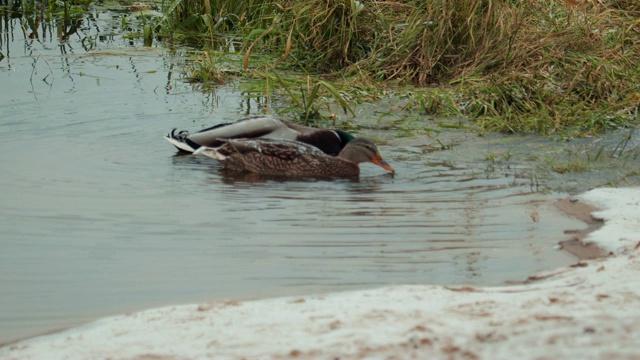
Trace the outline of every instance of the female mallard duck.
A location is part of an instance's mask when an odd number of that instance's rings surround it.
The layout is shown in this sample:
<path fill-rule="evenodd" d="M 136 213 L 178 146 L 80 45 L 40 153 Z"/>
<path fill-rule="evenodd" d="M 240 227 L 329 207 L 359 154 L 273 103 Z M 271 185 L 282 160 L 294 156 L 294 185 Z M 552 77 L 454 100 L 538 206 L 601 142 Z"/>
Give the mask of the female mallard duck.
<path fill-rule="evenodd" d="M 315 147 L 301 142 L 284 140 L 250 139 L 219 139 L 226 144 L 217 148 L 201 147 L 194 152 L 194 154 L 202 154 L 217 159 L 226 169 L 249 172 L 265 175 L 272 175 L 292 177 L 349 177 L 358 176 L 360 172 L 359 164 L 363 162 L 371 162 L 392 173 L 396 171 L 381 156 L 377 148 L 371 141 L 361 138 L 356 138 L 348 143 L 336 157 L 330 156 Z"/>
<path fill-rule="evenodd" d="M 354 139 L 352 135 L 344 131 L 319 129 L 295 124 L 288 121 L 271 116 L 255 116 L 242 119 L 232 123 L 220 124 L 191 134 L 186 131 L 176 132 L 176 128 L 164 137 L 180 150 L 192 153 L 201 146 L 212 147 L 219 147 L 225 143 L 220 139 L 259 138 L 293 140 L 309 144 L 316 147 L 325 153 L 334 156 L 338 155 L 348 142 Z"/>

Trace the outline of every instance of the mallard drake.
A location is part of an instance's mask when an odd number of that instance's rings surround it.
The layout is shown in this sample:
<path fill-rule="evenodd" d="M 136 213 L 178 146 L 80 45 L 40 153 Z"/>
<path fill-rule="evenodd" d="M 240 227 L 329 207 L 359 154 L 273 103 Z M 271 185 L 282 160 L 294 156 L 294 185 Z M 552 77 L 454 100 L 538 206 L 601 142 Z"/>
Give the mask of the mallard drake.
<path fill-rule="evenodd" d="M 309 144 L 316 147 L 325 153 L 334 156 L 338 155 L 348 142 L 354 139 L 354 136 L 344 131 L 319 129 L 295 124 L 286 120 L 271 116 L 253 116 L 230 123 L 221 124 L 193 133 L 182 131 L 176 132 L 176 128 L 164 137 L 180 151 L 193 152 L 202 146 L 211 147 L 219 147 L 225 143 L 220 139 L 259 138 L 291 140 Z"/>
<path fill-rule="evenodd" d="M 359 164 L 363 162 L 371 162 L 392 173 L 396 172 L 381 156 L 375 144 L 365 138 L 356 138 L 348 143 L 336 157 L 329 156 L 315 147 L 298 141 L 258 139 L 218 139 L 225 144 L 216 148 L 202 146 L 195 151 L 195 155 L 203 154 L 218 160 L 224 168 L 236 171 L 250 172 L 265 175 L 295 177 L 354 177 L 360 174 Z"/>

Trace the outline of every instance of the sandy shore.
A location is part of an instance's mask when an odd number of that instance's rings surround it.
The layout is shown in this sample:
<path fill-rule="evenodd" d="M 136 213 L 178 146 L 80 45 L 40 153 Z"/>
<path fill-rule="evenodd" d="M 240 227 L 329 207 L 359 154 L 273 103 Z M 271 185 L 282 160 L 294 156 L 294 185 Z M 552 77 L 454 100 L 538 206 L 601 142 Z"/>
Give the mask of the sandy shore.
<path fill-rule="evenodd" d="M 572 266 L 534 274 L 526 284 L 496 287 L 442 286 L 396 286 L 370 290 L 241 302 L 232 301 L 168 307 L 108 318 L 59 333 L 26 340 L 0 349 L 0 359 L 309 359 L 428 359 L 509 359 L 513 358 L 558 359 L 640 359 L 640 189 L 596 189 L 557 205 L 572 213 L 576 210 L 591 224 L 589 233 L 575 233 L 575 240 L 562 246 L 587 258 L 605 253 L 612 255 L 578 262 Z"/>

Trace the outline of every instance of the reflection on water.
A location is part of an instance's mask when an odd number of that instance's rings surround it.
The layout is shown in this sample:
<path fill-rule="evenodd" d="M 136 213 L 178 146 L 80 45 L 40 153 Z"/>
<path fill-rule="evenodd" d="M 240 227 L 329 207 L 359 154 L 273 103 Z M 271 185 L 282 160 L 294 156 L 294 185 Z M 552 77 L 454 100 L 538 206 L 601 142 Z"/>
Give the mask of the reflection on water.
<path fill-rule="evenodd" d="M 531 272 L 571 262 L 569 255 L 553 250 L 553 245 L 564 238 L 561 231 L 582 225 L 550 211 L 548 196 L 531 193 L 530 181 L 511 177 L 488 177 L 468 164 L 453 165 L 416 156 L 411 158 L 390 146 L 380 148 L 399 173 L 394 178 L 372 164 L 364 164 L 360 180 L 286 180 L 222 173 L 211 158 L 178 155 L 161 136 L 173 127 L 194 129 L 238 118 L 247 113 L 247 100 L 231 87 L 221 87 L 213 94 L 200 94 L 178 80 L 174 71 L 185 59 L 161 49 L 134 49 L 117 35 L 108 42 L 98 42 L 92 53 L 56 49 L 44 42 L 34 43 L 13 30 L 19 23 L 5 18 L 3 52 L 11 57 L 0 62 L 0 111 L 0 199 L 0 343 L 108 315 L 150 307 L 234 297 L 245 298 L 362 288 L 393 284 L 494 284 L 526 278 Z M 102 29 L 107 14 L 90 23 Z"/>

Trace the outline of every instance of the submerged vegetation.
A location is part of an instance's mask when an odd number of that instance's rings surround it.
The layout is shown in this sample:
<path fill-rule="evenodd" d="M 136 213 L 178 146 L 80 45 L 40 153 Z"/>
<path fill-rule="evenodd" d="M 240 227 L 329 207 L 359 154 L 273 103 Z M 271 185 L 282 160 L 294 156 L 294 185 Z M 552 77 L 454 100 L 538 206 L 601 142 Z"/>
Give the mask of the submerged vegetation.
<path fill-rule="evenodd" d="M 463 116 L 472 120 L 483 129 L 507 132 L 572 133 L 597 132 L 609 128 L 627 126 L 635 121 L 640 98 L 640 2 L 633 0 L 602 0 L 526 1 L 494 0 L 367 1 L 347 0 L 273 1 L 175 0 L 165 7 L 165 14 L 179 37 L 199 42 L 206 48 L 190 75 L 203 81 L 226 81 L 228 74 L 240 74 L 269 83 L 268 92 L 274 92 L 275 87 L 292 96 L 299 93 L 310 95 L 313 88 L 315 97 L 339 100 L 344 109 L 346 99 L 354 101 L 364 93 L 371 96 L 397 85 L 411 85 L 410 100 L 405 107 L 430 114 Z M 230 42 L 240 54 L 239 58 L 222 60 L 219 50 L 227 50 Z M 300 105 L 304 117 L 321 106 L 307 103 Z M 288 75 L 288 82 L 276 80 L 293 71 L 304 76 Z M 332 87 L 309 85 L 310 79 L 313 84 L 328 84 Z"/>
<path fill-rule="evenodd" d="M 39 37 L 41 24 L 46 24 L 50 23 L 52 19 L 58 19 L 55 28 L 57 36 L 62 40 L 66 40 L 70 36 L 75 33 L 82 23 L 82 18 L 91 0 L 47 1 L 28 1 L 6 0 L 0 2 L 0 17 L 6 18 L 0 24 L 0 33 L 7 31 L 4 27 L 8 27 L 8 18 L 22 17 L 22 29 L 25 33 L 26 38 L 35 39 Z M 3 58 L 0 52 L 0 60 Z"/>
<path fill-rule="evenodd" d="M 151 46 L 155 38 L 161 38 L 163 34 L 161 23 L 163 13 L 153 10 L 151 5 L 137 1 L 133 2 L 129 0 L 96 1 L 92 0 L 0 0 L 0 33 L 4 36 L 15 30 L 22 30 L 26 39 L 33 41 L 40 41 L 47 38 L 57 37 L 60 42 L 64 44 L 73 36 L 80 36 L 83 48 L 87 51 L 95 49 L 98 37 L 103 35 L 91 30 L 86 24 L 87 18 L 94 20 L 98 17 L 95 7 L 107 8 L 115 14 L 114 19 L 119 18 L 119 24 L 113 23 L 114 29 L 119 25 L 125 39 L 141 39 L 144 46 Z M 19 23 L 18 27 L 12 28 L 9 19 L 18 19 Z M 0 38 L 0 49 L 4 43 L 3 38 Z M 4 58 L 0 50 L 0 62 Z"/>

